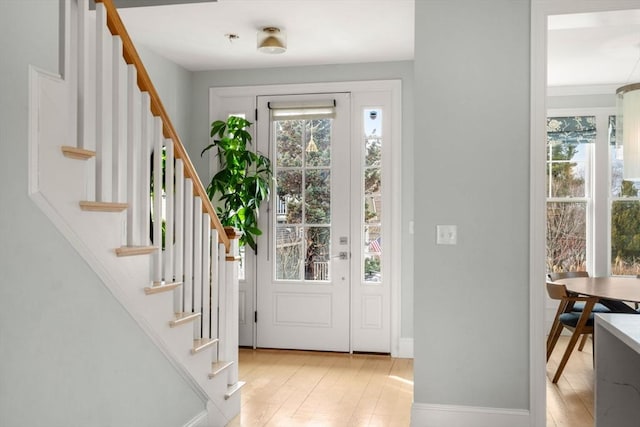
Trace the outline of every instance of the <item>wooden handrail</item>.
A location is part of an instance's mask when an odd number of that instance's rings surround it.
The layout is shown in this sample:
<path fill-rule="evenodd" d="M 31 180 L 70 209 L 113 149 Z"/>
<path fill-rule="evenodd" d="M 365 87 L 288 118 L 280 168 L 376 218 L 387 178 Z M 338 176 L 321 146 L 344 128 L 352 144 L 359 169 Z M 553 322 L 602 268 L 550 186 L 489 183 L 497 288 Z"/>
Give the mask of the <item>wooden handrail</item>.
<path fill-rule="evenodd" d="M 175 158 L 183 160 L 185 176 L 192 179 L 194 190 L 194 194 L 202 199 L 203 212 L 207 212 L 211 219 L 211 228 L 217 230 L 219 241 L 225 245 L 226 250 L 230 251 L 230 242 L 201 181 L 168 115 L 133 43 L 122 21 L 112 0 L 94 0 L 98 3 L 103 3 L 107 13 L 107 25 L 112 35 L 116 35 L 121 38 L 123 45 L 123 56 L 127 64 L 133 64 L 137 71 L 138 86 L 141 91 L 150 93 L 151 109 L 153 115 L 161 118 L 163 125 L 163 131 L 164 137 L 173 140 Z"/>

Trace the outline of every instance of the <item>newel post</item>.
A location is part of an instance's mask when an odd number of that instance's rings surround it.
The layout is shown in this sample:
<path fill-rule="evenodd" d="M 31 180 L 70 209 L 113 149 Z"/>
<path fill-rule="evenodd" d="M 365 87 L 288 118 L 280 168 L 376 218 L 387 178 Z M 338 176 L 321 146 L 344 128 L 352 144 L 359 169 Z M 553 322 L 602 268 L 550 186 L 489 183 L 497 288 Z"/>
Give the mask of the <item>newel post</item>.
<path fill-rule="evenodd" d="M 225 284 L 226 288 L 225 296 L 226 318 L 226 331 L 225 360 L 235 361 L 229 373 L 229 384 L 235 384 L 238 380 L 238 364 L 239 328 L 239 263 L 240 259 L 239 248 L 239 240 L 241 233 L 236 229 L 232 227 L 225 227 L 225 231 L 230 243 L 229 249 L 226 254 Z"/>

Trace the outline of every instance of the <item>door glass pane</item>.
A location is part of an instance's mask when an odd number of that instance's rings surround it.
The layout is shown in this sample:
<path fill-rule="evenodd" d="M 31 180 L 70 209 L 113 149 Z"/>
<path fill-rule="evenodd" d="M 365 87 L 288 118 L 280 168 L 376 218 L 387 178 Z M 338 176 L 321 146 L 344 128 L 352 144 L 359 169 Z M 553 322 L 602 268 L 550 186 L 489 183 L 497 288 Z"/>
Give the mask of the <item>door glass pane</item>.
<path fill-rule="evenodd" d="M 301 271 L 303 256 L 303 228 L 298 226 L 276 226 L 276 279 L 281 280 L 301 280 Z"/>
<path fill-rule="evenodd" d="M 306 249 L 305 280 L 329 280 L 330 239 L 330 227 L 308 227 L 306 230 Z"/>
<path fill-rule="evenodd" d="M 303 121 L 291 120 L 285 121 L 276 121 L 274 124 L 276 131 L 276 166 L 283 167 L 300 167 L 302 164 L 302 133 L 300 127 Z"/>
<path fill-rule="evenodd" d="M 311 224 L 330 224 L 330 172 L 327 168 L 320 170 L 307 170 L 305 184 L 305 215 L 306 223 Z"/>
<path fill-rule="evenodd" d="M 363 113 L 363 121 L 364 125 L 362 146 L 364 154 L 362 174 L 363 214 L 362 234 L 364 238 L 364 253 L 362 269 L 362 278 L 364 282 L 380 282 L 382 273 L 381 265 L 382 245 L 382 170 L 381 166 L 382 150 L 382 108 L 364 108 Z"/>
<path fill-rule="evenodd" d="M 279 170 L 276 175 L 277 187 L 277 194 L 276 219 L 278 223 L 295 224 L 300 224 L 302 221 L 302 170 Z"/>
<path fill-rule="evenodd" d="M 276 280 L 321 281 L 330 280 L 331 208 L 331 151 L 332 119 L 305 119 L 279 120 L 274 122 L 276 159 L 275 171 L 277 194 L 275 203 L 276 239 Z"/>
<path fill-rule="evenodd" d="M 302 138 L 306 143 L 305 149 L 307 166 L 329 166 L 330 162 L 331 120 L 327 119 L 311 120 L 306 121 L 305 133 Z"/>

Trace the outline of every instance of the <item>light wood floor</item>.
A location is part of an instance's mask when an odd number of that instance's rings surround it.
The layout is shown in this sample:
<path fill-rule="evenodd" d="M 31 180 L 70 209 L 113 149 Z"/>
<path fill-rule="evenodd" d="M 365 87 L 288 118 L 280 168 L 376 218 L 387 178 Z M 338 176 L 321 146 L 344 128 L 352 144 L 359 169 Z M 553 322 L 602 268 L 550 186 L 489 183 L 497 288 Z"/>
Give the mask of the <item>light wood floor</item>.
<path fill-rule="evenodd" d="M 552 384 L 551 379 L 554 375 L 558 364 L 564 352 L 569 337 L 561 337 L 547 365 L 547 427 L 592 427 L 594 423 L 594 382 L 591 339 L 589 340 L 582 352 L 574 350 L 557 384 Z"/>
<path fill-rule="evenodd" d="M 239 378 L 247 383 L 242 390 L 242 403 L 241 414 L 230 423 L 231 427 L 284 426 L 409 426 L 411 405 L 413 398 L 413 359 L 396 359 L 385 356 L 293 351 L 240 349 Z M 552 379 L 569 337 L 561 337 L 547 366 L 547 427 L 593 427 L 593 412 L 594 404 L 592 350 L 589 342 L 582 352 L 574 351 L 558 384 L 551 384 Z"/>
<path fill-rule="evenodd" d="M 374 355 L 356 355 L 316 352 L 241 349 L 239 357 L 239 378 L 247 383 L 242 389 L 241 414 L 228 425 L 235 427 L 244 426 L 409 426 L 411 405 L 413 398 L 413 360 Z"/>

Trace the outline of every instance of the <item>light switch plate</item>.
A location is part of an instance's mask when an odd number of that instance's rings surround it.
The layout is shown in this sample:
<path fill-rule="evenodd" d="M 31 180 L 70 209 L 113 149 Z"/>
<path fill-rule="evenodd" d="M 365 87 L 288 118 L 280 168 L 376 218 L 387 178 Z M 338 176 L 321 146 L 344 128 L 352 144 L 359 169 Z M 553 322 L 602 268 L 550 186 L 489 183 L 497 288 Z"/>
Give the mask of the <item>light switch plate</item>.
<path fill-rule="evenodd" d="M 457 245 L 457 225 L 437 225 L 437 244 L 442 245 Z"/>

